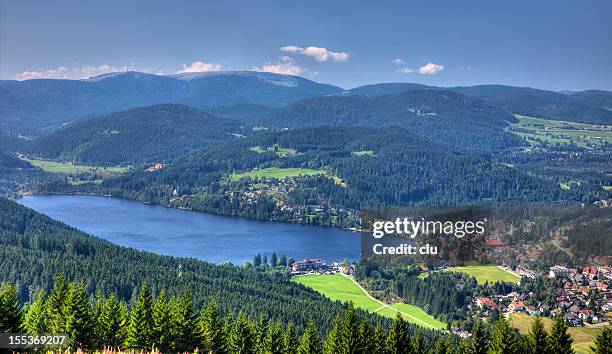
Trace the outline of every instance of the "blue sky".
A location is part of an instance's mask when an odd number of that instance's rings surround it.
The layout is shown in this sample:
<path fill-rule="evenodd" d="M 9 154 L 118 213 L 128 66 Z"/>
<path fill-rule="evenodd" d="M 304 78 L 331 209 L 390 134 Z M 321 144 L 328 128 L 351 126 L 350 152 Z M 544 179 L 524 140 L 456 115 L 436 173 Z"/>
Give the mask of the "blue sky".
<path fill-rule="evenodd" d="M 180 71 L 223 70 L 262 70 L 294 74 L 347 88 L 377 82 L 411 82 L 447 86 L 495 83 L 559 90 L 612 89 L 612 0 L 577 1 L 455 1 L 328 1 L 164 1 L 51 1 L 1 0 L 0 5 L 0 76 L 4 79 L 49 77 L 76 78 L 125 69 L 173 74 Z"/>

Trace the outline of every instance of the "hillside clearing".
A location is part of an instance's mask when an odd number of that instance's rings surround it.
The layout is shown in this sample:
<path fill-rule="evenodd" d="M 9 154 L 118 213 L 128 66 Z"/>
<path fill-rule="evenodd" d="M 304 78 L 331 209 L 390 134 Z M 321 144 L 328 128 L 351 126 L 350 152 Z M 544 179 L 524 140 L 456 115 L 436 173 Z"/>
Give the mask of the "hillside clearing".
<path fill-rule="evenodd" d="M 230 175 L 230 179 L 233 181 L 248 177 L 255 180 L 260 179 L 272 179 L 270 178 L 283 179 L 289 177 L 323 175 L 328 173 L 323 170 L 308 169 L 300 168 L 288 168 L 268 167 L 270 168 L 256 169 L 247 172 L 239 173 Z"/>
<path fill-rule="evenodd" d="M 21 157 L 21 159 L 31 164 L 44 170 L 45 172 L 70 174 L 85 173 L 114 174 L 118 174 L 126 172 L 129 168 L 127 167 L 113 167 L 99 166 L 77 165 L 66 162 L 59 162 L 47 160 L 29 159 Z"/>
<path fill-rule="evenodd" d="M 353 280 L 345 276 L 337 274 L 333 275 L 326 275 L 315 274 L 295 277 L 292 280 L 312 288 L 334 301 L 339 301 L 343 302 L 352 301 L 354 306 L 370 312 L 375 312 L 385 317 L 394 318 L 399 310 L 406 321 L 428 328 L 439 329 L 446 329 L 446 323 L 437 320 L 423 311 L 422 309 L 412 305 L 399 303 L 390 305 L 384 303 L 372 297 L 361 287 Z"/>

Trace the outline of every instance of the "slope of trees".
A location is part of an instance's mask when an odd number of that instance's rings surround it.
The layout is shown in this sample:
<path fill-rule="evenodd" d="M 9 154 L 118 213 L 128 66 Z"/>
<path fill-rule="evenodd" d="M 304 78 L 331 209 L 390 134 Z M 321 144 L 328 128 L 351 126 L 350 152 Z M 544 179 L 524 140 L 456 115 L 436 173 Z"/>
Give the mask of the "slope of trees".
<path fill-rule="evenodd" d="M 438 354 L 467 353 L 573 353 L 571 338 L 561 316 L 557 316 L 549 334 L 538 318 L 534 319 L 530 333 L 524 336 L 510 326 L 506 319 L 501 318 L 491 326 L 480 322 L 476 323 L 469 339 L 463 340 L 446 335 L 426 336 L 420 330 L 413 335 L 399 313 L 390 326 L 379 322 L 372 323 L 356 313 L 350 302 L 347 309 L 337 316 L 330 331 L 320 330 L 311 319 L 301 337 L 296 333 L 292 322 L 281 322 L 267 318 L 263 313 L 257 321 L 250 320 L 243 312 L 222 314 L 214 297 L 199 309 L 194 306 L 192 296 L 188 289 L 170 296 L 163 290 L 153 296 L 145 282 L 137 292 L 137 301 L 133 306 L 118 298 L 114 292 L 107 296 L 99 292 L 95 298 L 88 298 L 83 284 L 67 282 L 59 276 L 49 294 L 40 291 L 30 306 L 20 306 L 13 286 L 9 283 L 0 285 L 0 332 L 7 333 L 25 332 L 34 335 L 44 333 L 65 333 L 68 337 L 66 346 L 73 350 L 123 349 L 143 351 L 181 352 L 198 350 L 211 353 L 364 354 L 378 353 L 419 354 L 428 352 Z M 593 349 L 595 353 L 607 353 L 612 343 L 612 327 L 608 326 L 595 340 Z"/>

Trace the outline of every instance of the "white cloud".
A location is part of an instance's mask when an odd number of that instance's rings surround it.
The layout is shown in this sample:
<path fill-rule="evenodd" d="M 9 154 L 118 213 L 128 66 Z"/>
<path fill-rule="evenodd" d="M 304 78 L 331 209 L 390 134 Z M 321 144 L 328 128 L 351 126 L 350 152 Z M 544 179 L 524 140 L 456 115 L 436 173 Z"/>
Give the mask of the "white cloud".
<path fill-rule="evenodd" d="M 283 56 L 280 58 L 281 62 L 276 64 L 269 63 L 261 66 L 262 67 L 254 67 L 253 70 L 263 72 L 269 72 L 278 74 L 291 75 L 300 75 L 308 71 L 307 70 L 295 64 L 295 62 L 292 57 L 287 56 Z"/>
<path fill-rule="evenodd" d="M 438 73 L 444 69 L 444 65 L 436 64 L 433 63 L 429 63 L 419 68 L 419 73 L 425 75 L 433 75 Z"/>
<path fill-rule="evenodd" d="M 392 64 L 397 66 L 405 64 L 405 63 L 402 59 L 398 58 L 391 60 L 391 62 Z"/>
<path fill-rule="evenodd" d="M 194 61 L 188 66 L 183 63 L 183 69 L 179 70 L 176 74 L 184 73 L 207 72 L 221 71 L 222 64 L 208 63 L 201 61 Z"/>
<path fill-rule="evenodd" d="M 352 55 L 348 53 L 344 52 L 336 52 L 329 50 L 326 48 L 311 46 L 304 48 L 292 45 L 280 47 L 281 51 L 301 54 L 312 57 L 316 60 L 321 62 L 325 62 L 329 60 L 337 62 L 344 62 L 349 60 Z"/>
<path fill-rule="evenodd" d="M 401 68 L 396 71 L 399 73 L 407 74 L 411 73 L 414 73 L 415 71 L 414 69 L 406 67 L 402 68 Z"/>
<path fill-rule="evenodd" d="M 46 79 L 74 79 L 74 80 L 90 78 L 91 77 L 114 72 L 133 71 L 137 71 L 150 73 L 163 74 L 162 72 L 144 68 L 138 68 L 133 65 L 120 67 L 116 67 L 106 64 L 94 66 L 89 65 L 85 66 L 68 68 L 64 66 L 45 70 L 34 70 L 21 72 L 15 76 L 15 80 Z"/>

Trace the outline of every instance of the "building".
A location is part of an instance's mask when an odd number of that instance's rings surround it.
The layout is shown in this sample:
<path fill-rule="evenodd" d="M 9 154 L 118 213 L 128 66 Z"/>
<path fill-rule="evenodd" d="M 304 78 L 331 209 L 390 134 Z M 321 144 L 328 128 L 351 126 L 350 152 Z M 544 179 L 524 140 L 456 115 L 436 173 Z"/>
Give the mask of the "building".
<path fill-rule="evenodd" d="M 559 266 L 552 266 L 554 267 L 550 267 L 549 276 L 555 278 L 563 278 L 568 276 L 569 274 L 569 269 L 565 267 Z"/>
<path fill-rule="evenodd" d="M 292 272 L 304 272 L 321 270 L 325 270 L 327 267 L 326 261 L 319 259 L 306 259 L 294 262 L 292 266 Z"/>
<path fill-rule="evenodd" d="M 514 301 L 508 306 L 508 310 L 511 312 L 524 312 L 526 311 L 526 307 L 523 302 L 519 301 Z"/>
<path fill-rule="evenodd" d="M 485 307 L 494 309 L 499 307 L 498 305 L 489 298 L 485 297 L 481 297 L 476 300 L 477 307 L 483 308 Z"/>

